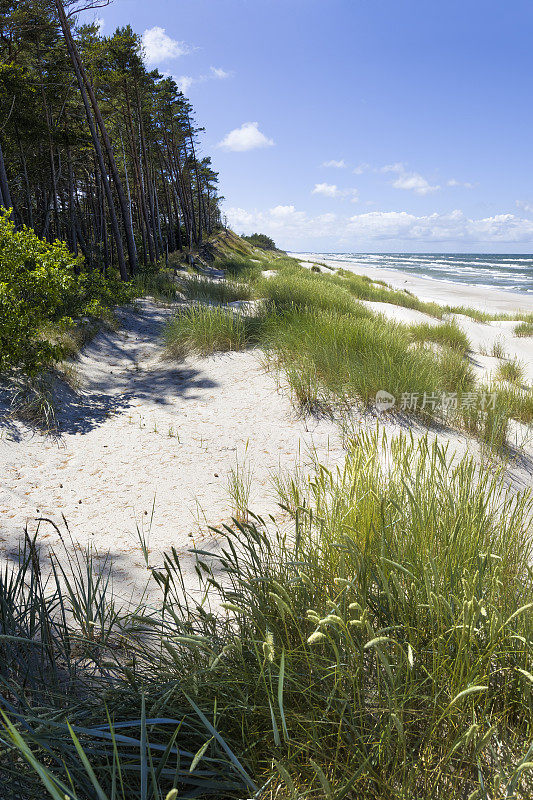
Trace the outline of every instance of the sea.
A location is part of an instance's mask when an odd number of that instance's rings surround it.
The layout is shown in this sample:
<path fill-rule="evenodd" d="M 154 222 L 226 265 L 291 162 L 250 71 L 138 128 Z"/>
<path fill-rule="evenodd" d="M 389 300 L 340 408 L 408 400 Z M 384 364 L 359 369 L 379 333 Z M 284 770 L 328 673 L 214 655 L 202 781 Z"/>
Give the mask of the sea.
<path fill-rule="evenodd" d="M 533 293 L 533 255 L 501 254 L 440 254 L 436 253 L 426 254 L 397 254 L 389 253 L 375 254 L 353 253 L 313 253 L 317 260 L 337 261 L 341 267 L 346 262 L 356 266 L 383 268 L 410 273 L 418 276 L 482 287 L 490 287 L 520 293 Z"/>

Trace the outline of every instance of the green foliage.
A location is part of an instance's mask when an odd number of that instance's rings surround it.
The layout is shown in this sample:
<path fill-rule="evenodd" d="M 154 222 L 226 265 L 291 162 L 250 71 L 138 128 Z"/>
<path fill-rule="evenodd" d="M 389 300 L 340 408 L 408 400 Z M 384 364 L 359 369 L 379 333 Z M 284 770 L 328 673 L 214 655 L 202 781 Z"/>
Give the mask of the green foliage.
<path fill-rule="evenodd" d="M 242 236 L 243 239 L 248 242 L 253 246 L 265 250 L 277 250 L 276 246 L 274 242 L 271 238 L 264 234 L 255 233 L 248 236 Z"/>
<path fill-rule="evenodd" d="M 106 278 L 96 271 L 84 272 L 82 258 L 73 256 L 64 242 L 49 243 L 40 239 L 33 230 L 25 227 L 17 231 L 6 210 L 0 210 L 0 374 L 13 367 L 22 367 L 27 373 L 35 373 L 44 369 L 63 355 L 61 345 L 42 334 L 51 322 L 59 329 L 71 326 L 73 317 L 84 316 L 98 317 L 113 305 L 129 299 L 129 290 L 117 280 Z"/>
<path fill-rule="evenodd" d="M 520 384 L 524 382 L 526 374 L 525 365 L 517 359 L 502 361 L 498 366 L 496 372 L 496 380 L 509 382 L 515 384 Z"/>
<path fill-rule="evenodd" d="M 226 275 L 236 281 L 243 283 L 254 283 L 260 278 L 262 267 L 256 260 L 246 257 L 233 254 L 217 259 L 215 263 L 215 268 L 225 271 Z"/>
<path fill-rule="evenodd" d="M 358 397 L 366 403 L 373 403 L 377 392 L 383 389 L 396 397 L 398 403 L 403 393 L 436 394 L 445 391 L 463 392 L 473 388 L 473 375 L 466 361 L 452 351 L 439 354 L 410 346 L 409 329 L 375 317 L 340 315 L 325 311 L 287 311 L 280 321 L 272 320 L 264 340 L 278 366 L 287 370 L 289 384 L 296 377 L 299 385 L 303 377 L 315 385 L 313 396 L 326 395 L 333 406 L 340 401 L 353 403 Z M 429 405 L 423 413 L 431 415 L 439 413 Z M 297 397 L 302 388 L 296 390 Z"/>

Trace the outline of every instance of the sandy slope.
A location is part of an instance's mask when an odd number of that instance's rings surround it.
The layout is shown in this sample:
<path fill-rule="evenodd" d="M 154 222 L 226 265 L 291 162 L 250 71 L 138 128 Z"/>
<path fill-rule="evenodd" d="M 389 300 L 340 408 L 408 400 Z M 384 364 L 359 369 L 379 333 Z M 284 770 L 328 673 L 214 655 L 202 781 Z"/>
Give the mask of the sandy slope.
<path fill-rule="evenodd" d="M 305 462 L 309 448 L 315 448 L 321 460 L 340 457 L 342 452 L 337 427 L 326 421 L 307 423 L 297 417 L 286 395 L 278 391 L 275 378 L 262 369 L 258 356 L 251 352 L 220 355 L 177 363 L 164 360 L 160 332 L 172 309 L 144 299 L 137 314 L 130 310 L 122 312 L 120 331 L 102 334 L 86 348 L 77 365 L 82 390 L 60 397 L 64 409 L 59 416 L 61 435 L 57 438 L 38 436 L 19 422 L 3 428 L 0 443 L 0 546 L 6 555 L 16 552 L 25 523 L 34 531 L 37 517 L 48 517 L 62 527 L 61 514 L 66 515 L 74 541 L 84 547 L 91 541 L 99 551 L 111 550 L 117 574 L 119 594 L 128 595 L 131 580 L 142 584 L 147 574 L 138 540 L 137 525 L 143 531 L 152 550 L 151 563 L 160 563 L 160 553 L 173 545 L 182 553 L 195 542 L 214 549 L 218 541 L 206 529 L 228 520 L 232 512 L 227 486 L 229 472 L 238 459 L 253 470 L 251 503 L 255 512 L 263 514 L 280 512 L 270 482 L 270 473 L 292 468 L 298 459 Z M 38 540 L 55 546 L 59 539 L 50 523 L 41 523 Z"/>

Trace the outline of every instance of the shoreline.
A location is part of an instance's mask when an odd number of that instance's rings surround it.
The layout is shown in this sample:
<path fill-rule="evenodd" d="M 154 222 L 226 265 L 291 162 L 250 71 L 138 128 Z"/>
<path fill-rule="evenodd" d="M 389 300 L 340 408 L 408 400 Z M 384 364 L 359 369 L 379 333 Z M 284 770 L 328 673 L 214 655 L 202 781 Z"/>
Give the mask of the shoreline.
<path fill-rule="evenodd" d="M 407 290 L 425 302 L 434 302 L 440 305 L 468 306 L 487 313 L 533 313 L 533 295 L 520 294 L 509 291 L 487 287 L 481 287 L 417 275 L 400 270 L 395 270 L 379 267 L 365 266 L 355 262 L 346 261 L 341 264 L 337 261 L 323 258 L 317 254 L 309 252 L 297 253 L 289 252 L 288 255 L 302 261 L 309 261 L 326 264 L 337 269 L 342 268 L 355 274 L 364 275 L 374 280 L 383 280 L 394 289 Z"/>

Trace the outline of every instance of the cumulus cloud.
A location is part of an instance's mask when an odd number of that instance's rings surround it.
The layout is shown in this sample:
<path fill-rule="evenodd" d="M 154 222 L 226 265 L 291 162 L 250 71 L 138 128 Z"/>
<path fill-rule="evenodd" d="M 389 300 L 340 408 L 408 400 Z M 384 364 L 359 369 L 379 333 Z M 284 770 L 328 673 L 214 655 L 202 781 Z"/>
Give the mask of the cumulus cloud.
<path fill-rule="evenodd" d="M 315 185 L 312 191 L 313 194 L 320 194 L 327 197 L 337 197 L 339 194 L 339 190 L 337 186 L 332 184 L 320 183 Z"/>
<path fill-rule="evenodd" d="M 101 17 L 96 17 L 94 20 L 94 24 L 96 25 L 98 29 L 98 33 L 102 34 L 105 24 L 105 20 Z"/>
<path fill-rule="evenodd" d="M 343 159 L 339 160 L 333 160 L 335 159 L 331 160 L 330 160 L 323 162 L 322 166 L 324 167 L 328 167 L 340 169 L 346 168 L 347 164 L 346 163 Z"/>
<path fill-rule="evenodd" d="M 403 163 L 399 162 L 393 164 L 387 165 L 381 168 L 381 172 L 386 173 L 396 173 L 397 177 L 392 184 L 394 188 L 413 191 L 418 194 L 423 195 L 436 191 L 441 187 L 437 185 L 431 185 L 423 176 L 416 172 L 407 171 Z"/>
<path fill-rule="evenodd" d="M 142 42 L 148 64 L 157 64 L 163 61 L 174 59 L 187 54 L 191 52 L 191 47 L 185 43 L 174 39 L 167 35 L 164 28 L 157 26 L 144 30 L 142 37 Z"/>
<path fill-rule="evenodd" d="M 258 122 L 246 122 L 239 127 L 229 132 L 217 146 L 228 151 L 241 152 L 272 146 L 275 144 L 273 140 L 264 135 L 259 129 Z"/>
<path fill-rule="evenodd" d="M 320 246 L 348 250 L 360 247 L 363 242 L 375 247 L 385 247 L 387 243 L 394 242 L 408 249 L 417 243 L 438 244 L 489 245 L 529 244 L 533 242 L 533 221 L 513 214 L 502 214 L 476 219 L 466 216 L 460 209 L 444 214 L 435 213 L 419 216 L 402 211 L 371 211 L 347 216 L 330 213 L 318 215 L 310 215 L 302 211 L 298 211 L 294 205 L 280 205 L 264 211 L 250 211 L 240 208 L 231 208 L 226 212 L 231 225 L 237 229 L 249 232 L 260 230 L 273 238 L 277 236 L 280 243 L 298 249 L 310 249 L 314 243 L 320 242 Z"/>
<path fill-rule="evenodd" d="M 366 163 L 367 162 L 362 162 L 353 169 L 353 173 L 357 175 L 363 174 L 365 172 L 370 170 L 371 168 L 370 164 Z"/>
<path fill-rule="evenodd" d="M 329 198 L 346 197 L 350 197 L 354 203 L 358 200 L 358 190 L 354 188 L 344 189 L 339 189 L 337 185 L 325 183 L 319 183 L 314 186 L 312 193 L 315 194 L 319 194 Z"/>

